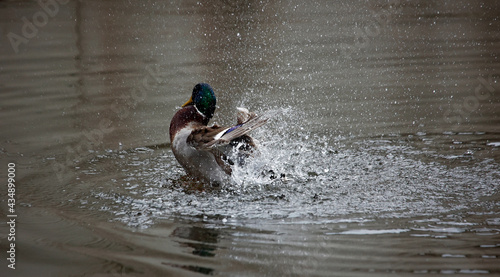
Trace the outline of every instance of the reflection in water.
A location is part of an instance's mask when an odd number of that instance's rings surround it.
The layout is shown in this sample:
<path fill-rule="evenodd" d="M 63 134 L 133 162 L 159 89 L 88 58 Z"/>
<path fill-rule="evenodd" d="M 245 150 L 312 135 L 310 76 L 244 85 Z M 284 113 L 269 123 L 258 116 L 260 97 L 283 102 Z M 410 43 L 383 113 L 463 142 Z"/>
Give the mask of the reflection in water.
<path fill-rule="evenodd" d="M 171 235 L 174 237 L 183 239 L 179 243 L 183 246 L 192 249 L 192 254 L 203 257 L 207 257 L 212 258 L 216 256 L 215 252 L 217 249 L 217 247 L 219 232 L 215 229 L 204 228 L 195 226 L 189 227 L 185 226 L 183 227 L 179 227 L 174 230 Z M 190 265 L 179 265 L 169 264 L 166 262 L 164 262 L 165 265 L 169 265 L 204 274 L 210 275 L 214 273 L 214 269 L 206 267 Z"/>
<path fill-rule="evenodd" d="M 211 257 L 215 256 L 214 252 L 216 249 L 218 233 L 216 230 L 210 229 L 206 229 L 198 227 L 178 227 L 172 234 L 173 236 L 192 241 L 193 242 L 184 242 L 185 245 L 194 249 L 192 253 L 199 256 L 206 257 Z"/>
<path fill-rule="evenodd" d="M 499 275 L 500 219 L 498 185 L 500 177 L 499 80 L 498 63 L 500 30 L 498 1 L 403 2 L 399 1 L 312 2 L 250 1 L 173 1 L 169 2 L 69 1 L 15 53 L 6 37 L 10 33 L 22 34 L 24 20 L 43 10 L 38 1 L 4 2 L 0 5 L 0 30 L 3 41 L 0 45 L 0 165 L 15 161 L 19 186 L 19 265 L 15 274 L 56 276 L 104 274 L 171 276 L 191 274 L 238 275 L 286 275 L 347 276 L 425 274 Z M 238 105 L 261 112 L 274 109 L 278 115 L 262 129 L 252 134 L 260 140 L 261 156 L 235 171 L 234 182 L 214 191 L 185 189 L 185 174 L 172 155 L 167 136 L 169 120 L 195 84 L 202 81 L 212 84 L 220 100 L 214 123 L 227 124 Z M 272 179 L 261 173 L 271 171 L 286 177 Z"/>

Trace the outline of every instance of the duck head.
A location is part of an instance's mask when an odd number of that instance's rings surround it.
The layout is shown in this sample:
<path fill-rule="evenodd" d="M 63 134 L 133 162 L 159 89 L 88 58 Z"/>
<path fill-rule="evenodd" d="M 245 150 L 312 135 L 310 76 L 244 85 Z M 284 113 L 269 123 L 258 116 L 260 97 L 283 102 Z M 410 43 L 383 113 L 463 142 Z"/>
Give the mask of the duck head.
<path fill-rule="evenodd" d="M 208 84 L 204 83 L 199 83 L 194 87 L 191 98 L 184 104 L 181 106 L 183 107 L 191 105 L 194 105 L 201 114 L 205 117 L 209 119 L 213 117 L 216 107 L 216 99 L 215 94 L 212 88 Z"/>

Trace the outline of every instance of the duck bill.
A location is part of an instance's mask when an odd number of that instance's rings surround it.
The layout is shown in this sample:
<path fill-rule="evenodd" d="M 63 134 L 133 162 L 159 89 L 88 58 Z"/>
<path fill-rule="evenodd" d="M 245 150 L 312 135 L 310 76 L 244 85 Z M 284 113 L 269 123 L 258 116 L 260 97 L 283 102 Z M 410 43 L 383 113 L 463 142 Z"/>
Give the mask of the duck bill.
<path fill-rule="evenodd" d="M 192 96 L 188 101 L 181 106 L 181 107 L 185 107 L 185 106 L 193 104 L 193 101 Z"/>

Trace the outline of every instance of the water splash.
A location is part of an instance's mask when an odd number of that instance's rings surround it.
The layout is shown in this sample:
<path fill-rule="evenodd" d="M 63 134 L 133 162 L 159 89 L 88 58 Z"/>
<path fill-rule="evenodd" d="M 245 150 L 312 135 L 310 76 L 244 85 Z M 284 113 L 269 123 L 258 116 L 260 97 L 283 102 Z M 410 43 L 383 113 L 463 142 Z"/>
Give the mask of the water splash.
<path fill-rule="evenodd" d="M 120 173 L 104 183 L 101 188 L 93 191 L 94 205 L 89 201 L 81 206 L 112 212 L 115 218 L 133 226 L 148 226 L 158 219 L 185 217 L 207 221 L 220 221 L 226 224 L 243 220 L 262 219 L 292 219 L 315 218 L 319 220 L 342 216 L 363 215 L 367 217 L 400 217 L 464 211 L 474 209 L 498 209 L 493 200 L 487 201 L 483 200 L 495 194 L 495 185 L 498 179 L 499 166 L 492 158 L 462 165 L 450 164 L 449 160 L 435 155 L 428 149 L 430 137 L 421 145 L 413 143 L 406 138 L 395 136 L 388 138 L 364 138 L 333 136 L 327 131 L 320 134 L 302 130 L 297 126 L 303 126 L 300 117 L 288 109 L 284 109 L 267 125 L 255 131 L 252 135 L 259 141 L 259 153 L 247 160 L 244 166 L 238 166 L 233 169 L 233 182 L 216 189 L 199 190 L 200 186 L 192 186 L 193 181 L 188 179 L 168 148 L 141 148 L 102 155 L 93 164 L 94 169 L 84 171 L 93 173 L 92 178 L 103 178 L 95 175 L 101 165 L 111 163 Z M 466 158 L 456 157 L 455 161 Z"/>

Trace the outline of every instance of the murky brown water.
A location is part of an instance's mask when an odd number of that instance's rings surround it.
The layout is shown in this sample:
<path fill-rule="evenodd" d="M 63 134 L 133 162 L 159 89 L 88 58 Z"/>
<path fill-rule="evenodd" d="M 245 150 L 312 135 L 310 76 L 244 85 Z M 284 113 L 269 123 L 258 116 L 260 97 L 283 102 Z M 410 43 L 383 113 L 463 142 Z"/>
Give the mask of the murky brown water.
<path fill-rule="evenodd" d="M 16 164 L 16 270 L 8 269 L 8 198 L 6 185 L 1 197 L 1 276 L 179 276 L 189 275 L 266 276 L 308 276 L 467 275 L 500 275 L 500 5 L 495 1 L 470 2 L 466 1 L 358 1 L 351 3 L 284 1 L 222 1 L 209 3 L 192 1 L 71 1 L 43 6 L 34 1 L 0 2 L 0 181 L 7 184 L 8 163 Z M 261 143 L 261 158 L 235 171 L 234 182 L 217 191 L 199 192 L 183 189 L 184 173 L 170 151 L 167 131 L 172 114 L 189 96 L 193 86 L 200 81 L 212 84 L 220 104 L 213 122 L 231 124 L 236 105 L 258 111 L 277 110 L 276 118 L 254 134 Z M 284 173 L 286 179 L 270 179 L 266 172 Z"/>

